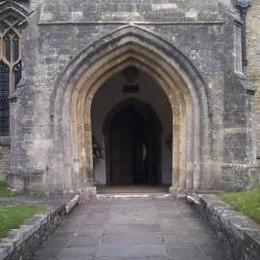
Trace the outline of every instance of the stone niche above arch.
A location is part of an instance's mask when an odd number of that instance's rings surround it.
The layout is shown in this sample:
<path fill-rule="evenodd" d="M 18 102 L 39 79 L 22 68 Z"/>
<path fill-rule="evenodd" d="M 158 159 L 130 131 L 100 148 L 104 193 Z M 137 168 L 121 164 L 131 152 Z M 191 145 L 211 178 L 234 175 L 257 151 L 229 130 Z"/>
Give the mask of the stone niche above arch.
<path fill-rule="evenodd" d="M 170 191 L 197 190 L 201 188 L 201 181 L 204 173 L 210 164 L 209 153 L 209 134 L 208 110 L 206 90 L 206 85 L 201 76 L 193 65 L 180 51 L 163 39 L 147 30 L 136 26 L 125 26 L 116 30 L 89 46 L 76 57 L 69 65 L 58 80 L 53 95 L 51 110 L 54 119 L 53 123 L 54 143 L 53 162 L 57 188 L 67 189 L 88 193 L 95 193 L 93 182 L 92 130 L 91 125 L 91 107 L 93 98 L 102 85 L 112 77 L 129 66 L 134 66 L 151 76 L 158 84 L 166 95 L 172 110 L 173 133 L 172 140 L 173 153 L 172 164 L 172 177 L 174 185 Z M 59 158 L 63 158 L 62 162 Z"/>

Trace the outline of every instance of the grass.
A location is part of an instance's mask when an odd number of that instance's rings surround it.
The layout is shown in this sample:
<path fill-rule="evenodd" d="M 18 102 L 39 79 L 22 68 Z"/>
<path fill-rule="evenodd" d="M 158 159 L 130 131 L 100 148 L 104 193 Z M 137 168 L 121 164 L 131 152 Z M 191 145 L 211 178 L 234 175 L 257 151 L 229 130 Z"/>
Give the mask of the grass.
<path fill-rule="evenodd" d="M 224 193 L 219 195 L 222 200 L 229 204 L 235 209 L 242 212 L 254 220 L 258 223 L 260 223 L 260 187 L 257 188 L 252 190 L 240 192 Z"/>
<path fill-rule="evenodd" d="M 10 205 L 0 205 L 0 239 L 6 236 L 9 230 L 19 228 L 24 222 L 32 217 L 37 213 L 45 209 L 41 206 L 37 205 L 28 205 L 12 204 Z M 15 193 L 8 190 L 8 187 L 6 182 L 0 181 L 0 197 L 8 197 L 13 196 L 16 194 Z"/>
<path fill-rule="evenodd" d="M 2 181 L 0 181 L 0 197 L 9 197 L 15 195 L 14 193 L 8 190 L 8 187 L 6 182 Z"/>
<path fill-rule="evenodd" d="M 9 230 L 19 228 L 24 222 L 32 217 L 37 213 L 43 210 L 43 207 L 38 205 L 20 205 L 14 204 L 16 205 L 8 205 L 0 206 L 0 238 L 2 238 L 6 236 Z"/>

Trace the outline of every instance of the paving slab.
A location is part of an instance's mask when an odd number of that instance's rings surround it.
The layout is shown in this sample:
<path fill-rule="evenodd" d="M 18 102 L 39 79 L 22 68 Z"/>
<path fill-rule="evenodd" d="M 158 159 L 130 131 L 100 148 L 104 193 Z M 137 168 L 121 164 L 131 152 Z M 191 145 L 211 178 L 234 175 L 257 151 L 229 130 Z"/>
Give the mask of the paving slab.
<path fill-rule="evenodd" d="M 114 259 L 116 257 L 133 257 L 131 258 L 138 257 L 150 257 L 167 256 L 167 250 L 165 246 L 166 245 L 159 245 L 149 244 L 151 245 L 144 243 L 146 244 L 138 245 L 132 245 L 128 244 L 122 245 L 101 245 L 98 250 L 97 255 L 97 257 L 110 257 L 110 259 Z"/>
<path fill-rule="evenodd" d="M 93 200 L 86 204 L 80 205 L 64 222 L 55 232 L 51 238 L 46 242 L 43 248 L 38 251 L 34 260 L 48 259 L 52 260 L 69 259 L 75 260 L 80 259 L 89 260 L 203 260 L 227 260 L 222 246 L 218 242 L 216 237 L 200 219 L 196 212 L 184 201 L 171 198 L 135 198 L 131 199 L 113 198 L 110 197 L 106 200 L 103 196 L 102 199 Z"/>

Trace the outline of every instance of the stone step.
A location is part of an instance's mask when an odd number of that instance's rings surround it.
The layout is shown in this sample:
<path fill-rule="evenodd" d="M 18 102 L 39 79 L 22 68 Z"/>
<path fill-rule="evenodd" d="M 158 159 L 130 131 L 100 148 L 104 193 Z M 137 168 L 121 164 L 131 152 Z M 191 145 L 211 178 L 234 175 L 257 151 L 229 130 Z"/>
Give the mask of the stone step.
<path fill-rule="evenodd" d="M 143 198 L 152 199 L 150 198 L 155 199 L 175 198 L 175 197 L 173 194 L 169 193 L 108 193 L 106 194 L 97 194 L 97 199 L 135 199 L 140 198 L 145 199 Z"/>

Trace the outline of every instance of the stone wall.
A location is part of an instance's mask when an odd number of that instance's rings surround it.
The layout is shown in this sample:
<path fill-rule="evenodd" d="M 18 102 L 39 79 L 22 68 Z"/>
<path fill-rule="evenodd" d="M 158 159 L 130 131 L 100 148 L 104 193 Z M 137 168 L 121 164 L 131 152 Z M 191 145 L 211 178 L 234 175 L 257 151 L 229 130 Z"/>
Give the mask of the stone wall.
<path fill-rule="evenodd" d="M 249 9 L 247 17 L 247 39 L 248 57 L 248 61 L 247 76 L 256 90 L 254 101 L 254 125 L 256 141 L 256 155 L 260 160 L 260 30 L 259 26 L 260 22 L 260 0 L 253 0 L 252 3 L 252 7 Z"/>
<path fill-rule="evenodd" d="M 241 213 L 235 211 L 228 205 L 221 201 L 214 195 L 202 195 L 196 196 L 192 195 L 187 197 L 187 200 L 195 205 L 196 209 L 198 210 L 201 217 L 210 227 L 216 235 L 221 242 L 227 253 L 231 259 L 238 260 L 258 260 L 260 255 L 260 240 L 259 238 L 260 226 L 250 219 Z"/>
<path fill-rule="evenodd" d="M 5 180 L 6 180 L 7 175 L 10 173 L 10 145 L 9 145 L 7 140 L 4 140 L 0 138 L 0 181 Z"/>
<path fill-rule="evenodd" d="M 200 169 L 200 178 L 195 176 L 192 181 L 197 182 L 196 187 L 207 189 L 234 188 L 247 186 L 245 182 L 234 182 L 240 173 L 246 176 L 248 163 L 251 159 L 248 150 L 249 146 L 248 111 L 248 97 L 245 92 L 244 86 L 239 77 L 234 71 L 234 40 L 233 36 L 234 24 L 234 16 L 239 19 L 238 14 L 232 6 L 230 1 L 199 1 L 186 1 L 170 2 L 165 0 L 157 1 L 131 1 L 127 2 L 120 0 L 115 2 L 107 1 L 54 1 L 47 0 L 30 16 L 28 26 L 24 32 L 25 45 L 24 64 L 24 70 L 29 87 L 20 88 L 17 92 L 18 101 L 13 108 L 13 124 L 14 134 L 17 138 L 12 140 L 12 147 L 16 147 L 12 152 L 12 168 L 17 180 L 27 178 L 26 184 L 32 189 L 40 190 L 44 188 L 58 190 L 69 190 L 73 189 L 72 185 L 83 185 L 84 167 L 91 171 L 86 165 L 79 165 L 80 157 L 76 154 L 71 154 L 71 140 L 65 139 L 72 135 L 59 131 L 59 140 L 55 140 L 54 128 L 57 121 L 59 129 L 65 130 L 71 121 L 63 122 L 58 110 L 52 111 L 52 103 L 59 80 L 78 55 L 88 49 L 89 44 L 94 44 L 91 48 L 95 50 L 94 42 L 107 36 L 105 40 L 99 41 L 114 41 L 108 35 L 120 27 L 134 23 L 145 30 L 151 35 L 156 34 L 161 39 L 176 47 L 178 51 L 171 52 L 172 58 L 177 52 L 188 58 L 187 64 L 192 64 L 197 72 L 205 81 L 207 97 L 195 108 L 202 111 L 202 106 L 207 105 L 207 110 L 200 120 L 206 122 L 199 128 L 206 131 L 209 126 L 208 132 L 196 137 L 198 142 L 206 137 L 211 139 L 203 141 L 205 145 L 202 149 L 202 158 L 193 165 L 187 160 L 183 160 L 183 164 L 189 164 L 190 172 L 185 175 L 191 176 L 193 169 Z M 192 148 L 190 141 L 183 145 L 179 156 Z M 104 51 L 104 48 L 92 53 L 88 59 L 95 54 L 97 58 Z M 56 104 L 58 108 L 64 102 L 61 95 Z M 91 161 L 91 154 L 86 155 L 86 161 Z M 200 81 L 198 77 L 190 80 L 194 83 Z M 182 188 L 186 187 L 185 177 L 181 178 L 184 184 Z M 185 70 L 186 77 L 194 77 Z M 111 43 L 111 49 L 119 43 Z M 78 67 L 77 71 L 83 70 L 83 65 Z M 174 98 L 176 92 L 168 94 Z M 194 96 L 203 97 L 197 92 Z M 67 162 L 61 163 L 61 157 Z M 74 80 L 75 86 L 79 78 Z M 192 99 L 193 104 L 199 103 Z M 186 150 L 185 145 L 191 145 Z M 70 101 L 70 94 L 66 93 Z M 66 89 L 65 85 L 61 88 Z"/>
<path fill-rule="evenodd" d="M 168 65 L 152 67 L 156 74 L 164 73 L 163 81 L 167 81 L 169 77 L 176 76 L 168 85 L 174 87 L 178 76 L 184 80 L 177 80 L 179 91 L 168 90 L 169 99 L 186 100 L 185 106 L 179 106 L 176 110 L 191 113 L 195 111 L 194 116 L 182 116 L 186 121 L 175 121 L 176 131 L 187 123 L 185 130 L 180 132 L 190 138 L 172 138 L 175 142 L 173 147 L 180 146 L 180 153 L 174 157 L 179 158 L 186 153 L 187 157 L 172 165 L 174 175 L 182 181 L 182 189 L 193 187 L 197 189 L 225 189 L 246 188 L 249 169 L 254 163 L 252 155 L 250 98 L 246 90 L 247 82 L 234 68 L 236 39 L 234 33 L 239 15 L 231 0 L 186 1 L 150 0 L 115 1 L 47 0 L 43 1 L 31 0 L 28 9 L 33 12 L 28 18 L 28 25 L 23 31 L 23 74 L 22 85 L 16 92 L 17 102 L 11 106 L 11 161 L 14 186 L 38 191 L 55 192 L 80 190 L 91 183 L 93 172 L 92 165 L 91 142 L 80 138 L 74 143 L 72 131 L 81 131 L 85 127 L 85 132 L 77 133 L 82 138 L 91 135 L 89 120 L 77 122 L 76 117 L 83 117 L 83 113 L 70 118 L 73 112 L 69 104 L 77 94 L 76 86 L 83 92 L 88 90 L 78 87 L 89 70 L 96 68 L 97 72 L 105 70 L 105 66 L 97 67 L 102 56 L 108 56 L 109 51 L 116 53 L 127 38 L 134 52 L 135 60 L 141 55 L 147 59 L 155 60 Z M 121 37 L 123 33 L 122 41 L 117 41 L 116 37 Z M 84 102 L 80 101 L 78 107 L 83 107 Z M 196 176 L 188 181 L 186 176 Z M 176 93 L 180 93 L 180 97 L 176 97 Z M 83 142 L 87 147 L 81 147 Z M 193 147 L 200 147 L 193 151 Z"/>
<path fill-rule="evenodd" d="M 19 259 L 28 260 L 35 259 L 34 255 L 37 249 L 43 245 L 47 239 L 61 223 L 68 214 L 78 205 L 79 201 L 79 196 L 77 195 L 73 197 L 68 197 L 44 198 L 46 199 L 38 198 L 37 202 L 30 199 L 28 203 L 25 198 L 21 198 L 19 203 L 23 202 L 25 204 L 29 203 L 40 204 L 45 208 L 42 213 L 39 213 L 31 219 L 27 220 L 22 226 L 16 229 L 10 230 L 6 238 L 0 240 L 0 260 L 15 260 Z M 15 198 L 14 201 L 15 204 Z"/>
<path fill-rule="evenodd" d="M 1 247 L 0 258 L 6 260 L 10 260 L 21 259 L 28 260 L 33 259 L 33 256 L 36 251 L 47 239 L 64 219 L 66 214 L 65 204 L 54 210 L 50 211 L 46 214 L 40 215 L 34 219 L 33 219 L 32 223 L 27 223 L 27 225 L 16 230 L 14 238 L 6 238 L 4 243 L 0 243 Z"/>

